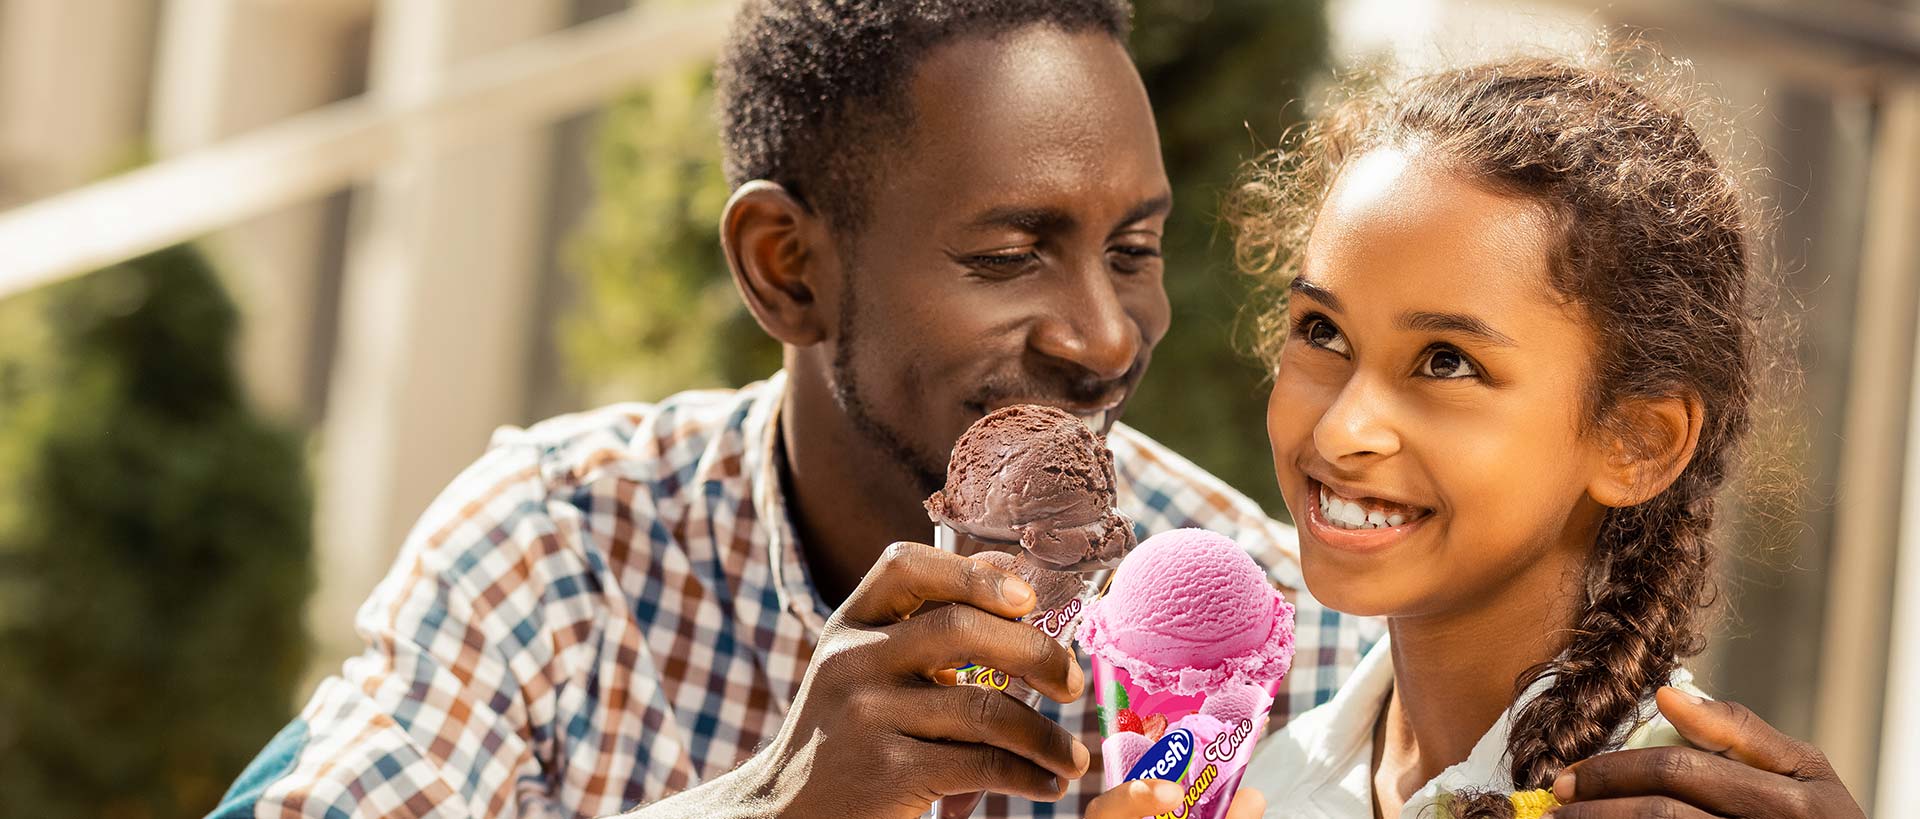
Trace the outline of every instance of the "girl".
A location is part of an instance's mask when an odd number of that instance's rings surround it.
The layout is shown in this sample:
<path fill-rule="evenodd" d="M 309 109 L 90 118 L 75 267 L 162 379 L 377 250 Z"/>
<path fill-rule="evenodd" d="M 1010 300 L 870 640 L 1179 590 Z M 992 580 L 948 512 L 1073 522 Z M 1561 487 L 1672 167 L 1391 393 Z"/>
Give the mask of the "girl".
<path fill-rule="evenodd" d="M 1251 269 L 1279 273 L 1290 293 L 1271 333 L 1276 376 L 1268 420 L 1278 479 L 1299 529 L 1305 582 L 1318 599 L 1338 611 L 1387 617 L 1388 633 L 1334 700 L 1296 720 L 1257 752 L 1245 784 L 1263 791 L 1276 816 L 1538 816 L 1559 771 L 1577 760 L 1624 746 L 1678 743 L 1652 703 L 1662 685 L 1696 693 L 1679 661 L 1702 648 L 1699 616 L 1710 600 L 1714 501 L 1747 428 L 1756 375 L 1750 222 L 1737 184 L 1673 105 L 1618 70 L 1522 58 L 1436 74 L 1348 103 L 1320 121 L 1297 147 L 1257 166 L 1235 207 L 1240 254 Z"/>

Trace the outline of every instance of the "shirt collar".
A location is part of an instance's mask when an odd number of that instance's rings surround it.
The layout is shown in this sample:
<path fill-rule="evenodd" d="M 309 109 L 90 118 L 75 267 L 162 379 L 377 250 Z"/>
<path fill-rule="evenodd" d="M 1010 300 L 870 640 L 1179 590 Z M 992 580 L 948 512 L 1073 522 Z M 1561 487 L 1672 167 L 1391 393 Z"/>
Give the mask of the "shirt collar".
<path fill-rule="evenodd" d="M 756 520 L 768 549 L 767 556 L 775 590 L 782 609 L 799 618 L 813 635 L 820 633 L 831 610 L 820 597 L 809 576 L 797 537 L 786 509 L 780 473 L 783 461 L 780 445 L 780 414 L 786 392 L 787 374 L 781 370 L 765 381 L 759 400 L 751 406 L 743 423 L 744 458 L 743 469 L 750 477 Z"/>
<path fill-rule="evenodd" d="M 1353 675 L 1317 717 L 1304 716 L 1286 730 L 1285 741 L 1298 743 L 1304 752 L 1305 765 L 1294 793 L 1320 808 L 1323 815 L 1340 817 L 1371 814 L 1371 769 L 1374 727 L 1394 685 L 1391 637 L 1381 639 L 1362 659 Z M 1469 789 L 1512 790 L 1511 780 L 1505 765 L 1507 735 L 1513 715 L 1546 688 L 1551 681 L 1545 677 L 1534 681 L 1475 744 L 1467 759 L 1446 769 L 1410 796 L 1399 815 L 1404 818 L 1441 814 L 1434 808 L 1446 794 Z"/>
<path fill-rule="evenodd" d="M 1371 771 L 1374 726 L 1393 688 L 1394 669 L 1390 637 L 1383 637 L 1363 658 L 1348 681 L 1329 702 L 1289 724 L 1278 740 L 1297 750 L 1290 754 L 1283 746 L 1271 757 L 1283 767 L 1291 757 L 1301 761 L 1294 772 L 1276 772 L 1295 783 L 1277 790 L 1276 798 L 1313 805 L 1322 816 L 1366 816 L 1372 814 Z M 1469 790 L 1513 791 L 1506 746 L 1514 715 L 1546 690 L 1553 680 L 1550 674 L 1534 679 L 1475 744 L 1466 759 L 1446 769 L 1410 796 L 1399 815 L 1404 818 L 1444 815 L 1436 807 L 1449 794 Z M 1612 747 L 1640 747 L 1678 742 L 1656 730 L 1667 724 L 1649 698 L 1634 717 L 1617 729 Z M 1687 669 L 1677 667 L 1668 683 L 1697 693 Z"/>

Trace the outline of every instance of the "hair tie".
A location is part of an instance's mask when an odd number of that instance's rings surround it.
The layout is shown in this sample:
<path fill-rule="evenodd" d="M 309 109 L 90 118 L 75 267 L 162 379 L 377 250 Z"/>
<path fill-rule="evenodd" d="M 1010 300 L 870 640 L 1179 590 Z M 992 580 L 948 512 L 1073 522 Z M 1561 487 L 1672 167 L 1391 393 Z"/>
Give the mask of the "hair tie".
<path fill-rule="evenodd" d="M 1551 791 L 1542 789 L 1511 793 L 1509 797 L 1514 813 L 1514 819 L 1540 819 L 1545 812 L 1561 805 Z"/>

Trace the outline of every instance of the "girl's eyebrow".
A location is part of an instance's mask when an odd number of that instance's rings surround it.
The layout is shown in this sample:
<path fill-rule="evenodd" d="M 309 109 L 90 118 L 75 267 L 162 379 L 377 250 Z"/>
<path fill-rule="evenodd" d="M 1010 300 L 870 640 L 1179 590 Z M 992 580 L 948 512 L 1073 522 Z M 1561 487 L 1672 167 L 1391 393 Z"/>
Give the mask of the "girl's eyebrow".
<path fill-rule="evenodd" d="M 1516 346 L 1516 342 L 1481 319 L 1467 314 L 1422 311 L 1406 313 L 1397 323 L 1402 329 L 1438 333 L 1448 333 L 1468 335 L 1498 346 Z M 1289 284 L 1290 292 L 1302 295 L 1319 302 L 1338 313 L 1344 310 L 1340 299 L 1328 289 L 1296 276 Z"/>
<path fill-rule="evenodd" d="M 1296 275 L 1289 284 L 1289 289 L 1291 293 L 1304 295 L 1327 306 L 1337 312 L 1343 311 L 1343 307 L 1339 298 L 1327 289 L 1308 281 Z"/>
<path fill-rule="evenodd" d="M 1473 336 L 1489 343 L 1501 346 L 1515 346 L 1516 342 L 1493 328 L 1484 321 L 1474 316 L 1456 313 L 1424 312 L 1412 312 L 1402 316 L 1398 323 L 1404 329 L 1440 333 L 1453 333 Z"/>

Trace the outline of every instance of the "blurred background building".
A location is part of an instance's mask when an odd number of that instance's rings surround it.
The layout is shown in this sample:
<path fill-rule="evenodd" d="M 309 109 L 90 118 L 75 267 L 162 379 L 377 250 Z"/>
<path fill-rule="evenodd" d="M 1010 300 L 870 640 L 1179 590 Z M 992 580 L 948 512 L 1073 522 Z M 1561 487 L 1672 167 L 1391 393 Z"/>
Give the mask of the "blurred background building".
<path fill-rule="evenodd" d="M 745 383 L 777 367 L 777 354 L 737 305 L 712 236 L 723 199 L 709 76 L 733 3 L 661 0 L 0 0 L 0 816 L 199 816 L 323 675 L 358 648 L 350 620 L 426 503 L 483 448 L 491 429 L 615 400 L 646 400 L 688 387 Z M 1790 508 L 1746 508 L 1726 568 L 1729 615 L 1699 669 L 1709 686 L 1825 749 L 1864 804 L 1893 805 L 1892 790 L 1920 762 L 1920 404 L 1914 400 L 1920 307 L 1920 4 L 1895 0 L 1510 0 L 1139 0 L 1135 50 L 1157 107 L 1180 210 L 1168 236 L 1176 323 L 1130 419 L 1281 513 L 1263 444 L 1261 372 L 1234 350 L 1242 294 L 1211 215 L 1237 164 L 1309 110 L 1332 70 L 1392 61 L 1408 71 L 1523 48 L 1580 48 L 1602 29 L 1639 32 L 1686 60 L 1728 105 L 1702 118 L 1746 133 L 1725 143 L 1738 162 L 1764 170 L 1758 191 L 1778 217 L 1773 253 L 1805 315 L 1798 349 L 1806 381 L 1787 420 L 1759 444 L 1793 462 L 1807 490 Z"/>

